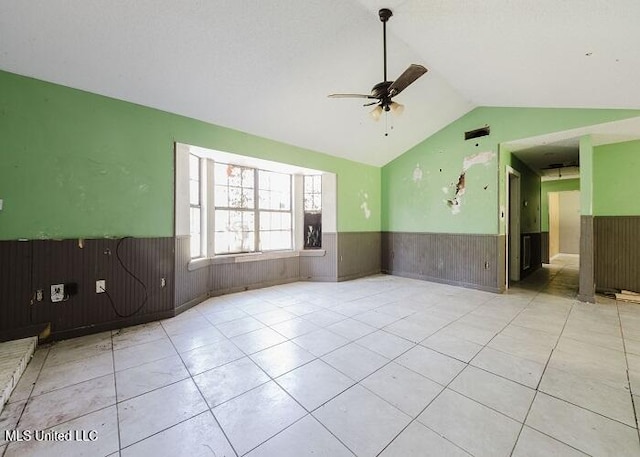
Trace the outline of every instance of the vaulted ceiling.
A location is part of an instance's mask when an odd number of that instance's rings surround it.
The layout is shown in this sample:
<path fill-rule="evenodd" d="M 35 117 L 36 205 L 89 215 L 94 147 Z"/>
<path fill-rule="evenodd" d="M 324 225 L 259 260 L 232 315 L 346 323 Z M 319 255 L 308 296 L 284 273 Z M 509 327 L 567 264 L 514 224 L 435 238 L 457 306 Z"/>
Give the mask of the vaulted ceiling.
<path fill-rule="evenodd" d="M 508 0 L 311 0 L 307 1 L 187 0 L 0 0 L 0 69 L 160 109 L 337 156 L 381 166 L 477 106 L 640 108 L 639 0 L 539 0 L 531 2 Z M 376 123 L 370 119 L 360 100 L 326 98 L 332 92 L 368 93 L 374 84 L 382 80 L 382 27 L 376 12 L 383 6 L 394 10 L 388 26 L 389 77 L 395 78 L 412 62 L 426 66 L 430 71 L 395 99 L 407 107 L 401 117 L 388 116 Z"/>

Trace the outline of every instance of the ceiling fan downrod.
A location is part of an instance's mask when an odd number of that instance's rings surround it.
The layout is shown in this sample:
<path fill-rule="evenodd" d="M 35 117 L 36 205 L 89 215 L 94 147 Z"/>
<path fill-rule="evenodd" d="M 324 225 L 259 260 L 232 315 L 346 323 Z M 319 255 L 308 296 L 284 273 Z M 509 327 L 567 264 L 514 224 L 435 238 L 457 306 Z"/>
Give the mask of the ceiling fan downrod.
<path fill-rule="evenodd" d="M 379 17 L 383 25 L 383 54 L 384 76 L 384 82 L 387 82 L 387 55 L 386 32 L 386 24 L 389 19 L 393 14 L 391 10 L 386 8 L 384 8 L 379 10 Z"/>

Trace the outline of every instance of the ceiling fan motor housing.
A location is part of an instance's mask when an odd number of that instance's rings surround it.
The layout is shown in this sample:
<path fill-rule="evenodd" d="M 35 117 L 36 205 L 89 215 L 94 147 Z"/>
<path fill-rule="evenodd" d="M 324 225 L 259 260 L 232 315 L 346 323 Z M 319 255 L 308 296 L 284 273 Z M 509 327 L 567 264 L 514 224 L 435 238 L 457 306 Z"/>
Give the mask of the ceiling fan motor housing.
<path fill-rule="evenodd" d="M 385 81 L 377 84 L 373 87 L 371 91 L 371 95 L 377 98 L 379 98 L 382 102 L 385 98 L 390 100 L 389 93 L 389 88 L 394 81 Z"/>
<path fill-rule="evenodd" d="M 386 23 L 393 14 L 391 10 L 386 8 L 383 8 L 379 10 L 379 16 L 381 21 Z"/>

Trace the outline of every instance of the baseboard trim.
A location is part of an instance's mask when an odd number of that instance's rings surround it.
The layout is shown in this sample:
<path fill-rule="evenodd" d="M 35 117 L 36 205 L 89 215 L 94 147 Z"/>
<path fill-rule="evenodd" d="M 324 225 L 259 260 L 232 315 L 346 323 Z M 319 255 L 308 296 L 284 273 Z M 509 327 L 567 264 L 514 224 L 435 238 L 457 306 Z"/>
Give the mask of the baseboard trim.
<path fill-rule="evenodd" d="M 129 318 L 91 325 L 76 328 L 60 331 L 53 330 L 50 336 L 43 342 L 49 342 L 93 334 L 105 331 L 113 330 L 156 321 L 173 317 L 175 316 L 175 311 L 173 309 L 165 311 L 137 316 L 133 316 Z"/>
<path fill-rule="evenodd" d="M 365 272 L 348 275 L 340 276 L 337 278 L 337 282 L 341 282 L 351 280 L 357 279 L 368 276 L 379 274 L 382 272 L 381 269 L 375 269 L 377 270 L 372 270 L 368 272 Z"/>
<path fill-rule="evenodd" d="M 505 287 L 493 287 L 476 284 L 450 280 L 411 273 L 401 272 L 382 270 L 381 273 L 386 274 L 420 280 L 455 286 L 478 290 L 500 294 L 505 291 Z"/>
<path fill-rule="evenodd" d="M 286 284 L 299 281 L 301 279 L 296 277 L 297 278 L 291 278 L 280 280 L 257 283 L 252 284 L 244 286 L 240 286 L 231 288 L 221 289 L 215 290 L 210 292 L 210 296 L 213 297 L 251 290 L 259 289 L 273 286 L 278 285 Z"/>
<path fill-rule="evenodd" d="M 302 277 L 299 279 L 300 281 L 313 282 L 337 282 L 337 278 L 336 277 L 328 276 L 313 276 L 311 277 Z"/>
<path fill-rule="evenodd" d="M 175 314 L 176 316 L 184 312 L 201 303 L 210 297 L 210 294 L 206 293 L 177 306 L 175 309 Z"/>

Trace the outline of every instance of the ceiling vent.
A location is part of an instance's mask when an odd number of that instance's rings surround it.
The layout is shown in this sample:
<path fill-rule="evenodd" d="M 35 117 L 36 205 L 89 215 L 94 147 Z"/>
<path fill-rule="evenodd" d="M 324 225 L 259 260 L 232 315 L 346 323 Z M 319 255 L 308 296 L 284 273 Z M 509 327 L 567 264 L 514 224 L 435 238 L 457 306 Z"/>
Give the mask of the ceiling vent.
<path fill-rule="evenodd" d="M 485 136 L 488 136 L 490 133 L 490 128 L 491 127 L 488 126 L 465 132 L 464 137 L 465 135 L 465 140 L 468 140 Z"/>

